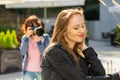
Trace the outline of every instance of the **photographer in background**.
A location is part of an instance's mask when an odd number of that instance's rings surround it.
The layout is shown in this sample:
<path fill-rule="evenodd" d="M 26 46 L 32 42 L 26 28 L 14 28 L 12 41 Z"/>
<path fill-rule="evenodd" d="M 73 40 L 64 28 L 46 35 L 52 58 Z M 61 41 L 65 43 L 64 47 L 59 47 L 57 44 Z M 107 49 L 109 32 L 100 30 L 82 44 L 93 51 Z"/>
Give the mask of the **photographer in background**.
<path fill-rule="evenodd" d="M 44 31 L 43 24 L 42 26 L 41 21 L 37 16 L 33 15 L 31 16 L 29 16 L 22 25 L 22 30 L 24 34 L 21 41 L 20 52 L 23 56 L 24 54 L 23 66 L 22 64 L 23 69 L 22 80 L 40 80 L 41 72 L 42 71 L 40 65 L 41 65 L 41 61 L 42 53 L 47 46 L 49 42 L 49 38 L 48 34 L 45 34 Z"/>

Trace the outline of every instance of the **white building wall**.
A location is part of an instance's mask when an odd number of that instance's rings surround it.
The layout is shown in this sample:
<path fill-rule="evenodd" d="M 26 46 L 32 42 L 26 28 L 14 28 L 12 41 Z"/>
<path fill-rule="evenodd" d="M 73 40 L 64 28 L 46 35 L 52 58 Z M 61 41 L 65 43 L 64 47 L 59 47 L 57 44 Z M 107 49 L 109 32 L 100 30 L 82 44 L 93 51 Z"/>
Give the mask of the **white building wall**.
<path fill-rule="evenodd" d="M 86 23 L 88 28 L 89 36 L 91 39 L 98 40 L 106 40 L 104 39 L 103 39 L 101 33 L 104 32 L 109 32 L 114 28 L 116 27 L 116 21 L 112 14 L 112 13 L 109 12 L 108 8 L 104 6 L 101 4 L 100 5 L 100 10 L 99 8 L 100 12 L 100 16 L 99 14 L 100 18 L 101 19 L 97 21 L 93 20 L 95 21 L 87 21 L 87 23 Z M 108 6 L 109 7 L 114 6 L 111 1 L 112 0 L 104 0 L 105 2 Z M 120 13 L 114 13 L 117 17 L 120 21 Z"/>
<path fill-rule="evenodd" d="M 99 20 L 87 21 L 86 22 L 87 27 L 89 35 L 90 40 L 91 39 L 98 40 L 106 40 L 104 39 L 103 39 L 101 34 L 103 33 L 101 32 L 105 32 L 105 33 L 109 32 L 114 28 L 116 27 L 116 21 L 114 17 L 113 16 L 106 7 L 101 4 L 100 5 L 99 9 L 100 7 L 99 11 L 100 9 L 99 13 L 100 11 L 100 16 L 99 14 L 100 18 Z M 48 23 L 46 23 L 46 27 L 45 27 L 47 32 L 49 32 L 51 28 L 51 24 L 52 26 L 55 22 L 55 19 L 57 18 L 48 18 L 46 22 Z M 104 0 L 105 2 L 108 6 L 109 7 L 114 6 L 111 1 L 112 0 Z M 117 17 L 120 21 L 120 13 L 114 13 Z M 119 2 L 120 4 L 120 1 Z"/>

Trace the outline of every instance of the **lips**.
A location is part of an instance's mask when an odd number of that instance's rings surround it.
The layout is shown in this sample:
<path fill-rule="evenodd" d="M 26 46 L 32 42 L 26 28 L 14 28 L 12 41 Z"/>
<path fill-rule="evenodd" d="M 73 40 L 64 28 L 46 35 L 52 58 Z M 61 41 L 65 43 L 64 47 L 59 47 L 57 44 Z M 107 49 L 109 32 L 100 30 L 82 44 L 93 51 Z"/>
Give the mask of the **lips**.
<path fill-rule="evenodd" d="M 82 38 L 85 36 L 83 35 L 77 35 Z"/>

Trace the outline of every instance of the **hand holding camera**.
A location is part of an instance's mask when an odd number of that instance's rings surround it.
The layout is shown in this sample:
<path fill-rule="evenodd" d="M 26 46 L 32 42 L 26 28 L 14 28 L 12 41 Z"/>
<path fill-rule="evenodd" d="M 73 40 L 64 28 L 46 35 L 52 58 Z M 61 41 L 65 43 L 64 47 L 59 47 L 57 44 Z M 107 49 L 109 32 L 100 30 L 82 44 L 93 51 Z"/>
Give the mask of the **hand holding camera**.
<path fill-rule="evenodd" d="M 33 29 L 34 38 L 35 42 L 39 42 L 42 38 L 44 32 L 43 28 L 37 27 L 32 27 Z"/>
<path fill-rule="evenodd" d="M 33 34 L 33 32 L 32 27 L 28 27 L 27 30 L 26 34 L 25 34 L 27 38 L 31 37 Z"/>
<path fill-rule="evenodd" d="M 28 37 L 28 38 L 32 36 L 33 35 L 42 36 L 44 32 L 44 29 L 40 27 L 28 27 L 27 30 L 26 37 Z"/>
<path fill-rule="evenodd" d="M 43 36 L 44 30 L 43 28 L 39 27 L 33 27 L 34 35 L 41 36 Z"/>

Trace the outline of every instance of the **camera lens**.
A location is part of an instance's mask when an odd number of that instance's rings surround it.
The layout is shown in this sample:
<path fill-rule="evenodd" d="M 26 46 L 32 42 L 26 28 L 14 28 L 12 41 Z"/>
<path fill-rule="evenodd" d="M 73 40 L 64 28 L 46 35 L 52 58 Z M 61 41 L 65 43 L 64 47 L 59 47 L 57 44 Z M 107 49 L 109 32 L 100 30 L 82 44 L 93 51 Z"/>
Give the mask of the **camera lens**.
<path fill-rule="evenodd" d="M 34 34 L 40 36 L 42 36 L 44 32 L 43 28 L 37 27 L 34 29 Z"/>

